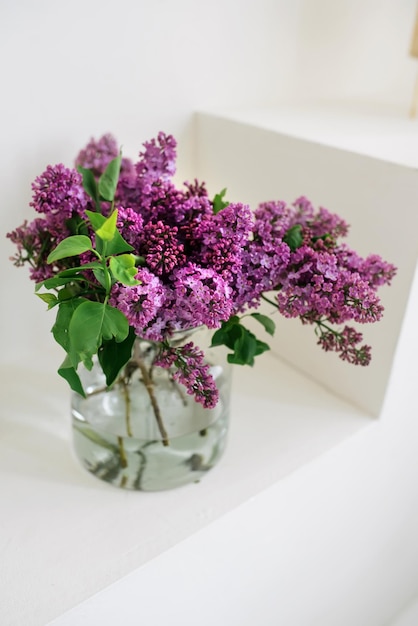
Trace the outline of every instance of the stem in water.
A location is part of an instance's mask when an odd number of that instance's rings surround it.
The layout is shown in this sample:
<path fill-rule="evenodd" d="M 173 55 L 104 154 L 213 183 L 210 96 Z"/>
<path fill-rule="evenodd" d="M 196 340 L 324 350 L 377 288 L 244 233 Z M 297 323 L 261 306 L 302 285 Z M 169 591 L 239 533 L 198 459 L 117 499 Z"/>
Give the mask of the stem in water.
<path fill-rule="evenodd" d="M 159 430 L 162 438 L 162 442 L 164 446 L 169 446 L 168 434 L 163 423 L 161 414 L 159 406 L 156 398 L 154 392 L 154 385 L 150 376 L 148 372 L 147 368 L 141 359 L 135 356 L 135 361 L 138 366 L 139 367 L 144 385 L 149 395 L 156 419 Z"/>
<path fill-rule="evenodd" d="M 131 362 L 132 365 L 140 370 L 142 381 L 146 389 L 150 399 L 162 441 L 164 446 L 169 446 L 169 438 L 163 422 L 161 412 L 154 391 L 154 386 L 150 372 L 148 370 L 146 365 L 141 357 L 138 344 L 134 344 L 133 358 Z"/>

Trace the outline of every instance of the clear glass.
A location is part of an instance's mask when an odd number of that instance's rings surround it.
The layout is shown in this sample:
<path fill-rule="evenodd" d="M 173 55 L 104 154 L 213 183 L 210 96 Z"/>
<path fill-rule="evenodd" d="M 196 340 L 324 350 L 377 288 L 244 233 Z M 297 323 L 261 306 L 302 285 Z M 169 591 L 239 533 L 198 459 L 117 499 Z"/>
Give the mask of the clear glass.
<path fill-rule="evenodd" d="M 219 391 L 219 401 L 214 409 L 206 409 L 187 393 L 184 387 L 173 380 L 170 371 L 151 365 L 156 351 L 152 343 L 138 340 L 135 349 L 141 355 L 142 369 L 134 368 L 132 374 L 117 381 L 109 391 L 105 391 L 105 379 L 100 366 L 96 363 L 91 371 L 85 370 L 80 374 L 87 397 L 74 393 L 72 397 L 72 415 L 74 448 L 77 456 L 86 469 L 99 478 L 121 488 L 149 491 L 164 490 L 199 481 L 219 460 L 225 448 L 228 430 L 231 378 L 231 367 L 227 362 L 222 347 L 208 348 L 208 340 L 211 334 L 206 330 L 199 330 L 176 338 L 176 345 L 191 340 L 205 352 L 206 360 Z"/>

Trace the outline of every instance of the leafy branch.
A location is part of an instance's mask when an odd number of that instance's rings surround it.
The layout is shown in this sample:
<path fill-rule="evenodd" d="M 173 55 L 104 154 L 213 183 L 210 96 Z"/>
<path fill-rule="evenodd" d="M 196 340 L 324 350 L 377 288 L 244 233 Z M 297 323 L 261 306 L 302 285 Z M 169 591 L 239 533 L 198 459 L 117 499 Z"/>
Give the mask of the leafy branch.
<path fill-rule="evenodd" d="M 275 331 L 275 324 L 268 316 L 258 313 L 253 313 L 241 318 L 237 316 L 233 316 L 222 324 L 221 328 L 214 332 L 212 339 L 212 347 L 224 345 L 233 352 L 227 355 L 228 362 L 232 364 L 247 365 L 253 366 L 255 357 L 270 349 L 268 344 L 260 340 L 240 322 L 245 317 L 251 317 L 260 323 L 268 334 L 273 335 Z"/>
<path fill-rule="evenodd" d="M 83 185 L 86 192 L 95 203 L 96 211 L 86 211 L 87 220 L 74 226 L 79 234 L 73 234 L 61 241 L 46 259 L 50 265 L 60 260 L 88 253 L 97 259 L 57 273 L 54 277 L 37 284 L 36 293 L 50 308 L 58 307 L 55 323 L 52 330 L 55 339 L 65 350 L 66 356 L 58 372 L 70 385 L 73 390 L 85 396 L 81 381 L 77 373 L 78 364 L 82 362 L 89 371 L 93 366 L 93 357 L 97 355 L 102 366 L 108 387 L 112 384 L 130 357 L 134 338 L 125 315 L 118 309 L 108 304 L 113 285 L 117 282 L 133 287 L 141 282 L 136 279 L 137 265 L 142 260 L 132 254 L 133 248 L 123 238 L 117 227 L 118 212 L 113 207 L 120 167 L 120 155 L 108 165 L 97 183 L 91 170 L 82 169 Z M 112 202 L 112 209 L 107 218 L 100 211 L 101 201 Z M 57 293 L 38 293 L 42 287 Z M 88 278 L 90 271 L 93 275 L 96 283 Z"/>

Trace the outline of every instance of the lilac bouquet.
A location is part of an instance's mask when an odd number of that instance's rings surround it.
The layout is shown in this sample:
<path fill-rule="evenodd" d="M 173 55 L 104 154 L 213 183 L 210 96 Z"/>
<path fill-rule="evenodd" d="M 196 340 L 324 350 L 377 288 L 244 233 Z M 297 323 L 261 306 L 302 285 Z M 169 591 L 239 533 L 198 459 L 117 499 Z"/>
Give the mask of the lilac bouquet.
<path fill-rule="evenodd" d="M 349 231 L 345 220 L 323 208 L 316 210 L 304 196 L 289 206 L 283 201 L 262 202 L 253 213 L 247 205 L 225 201 L 225 189 L 211 199 L 204 184 L 196 181 L 177 188 L 172 179 L 175 172 L 176 143 L 173 137 L 160 133 L 157 138 L 145 143 L 136 163 L 122 156 L 111 134 L 92 141 L 78 154 L 73 170 L 61 164 L 50 166 L 34 181 L 32 206 L 39 215 L 7 235 L 18 248 L 13 261 L 18 267 L 27 263 L 39 297 L 57 312 L 52 334 L 67 354 L 59 372 L 77 393 L 85 394 L 78 372 L 81 362 L 90 370 L 97 356 L 110 388 L 130 359 L 136 337 L 156 345 L 155 365 L 172 370 L 175 378 L 205 407 L 215 407 L 218 393 L 201 349 L 190 341 L 181 347 L 171 340 L 177 332 L 204 326 L 213 329 L 212 346 L 227 346 L 229 363 L 254 365 L 254 358 L 270 348 L 244 325 L 251 316 L 272 336 L 275 326 L 272 317 L 256 311 L 262 301 L 268 302 L 274 311 L 314 327 L 318 345 L 352 364 L 367 365 L 371 357 L 371 347 L 362 344 L 362 334 L 346 322 L 370 323 L 378 321 L 384 311 L 377 294 L 379 286 L 390 283 L 397 269 L 374 254 L 364 259 L 340 241 Z"/>

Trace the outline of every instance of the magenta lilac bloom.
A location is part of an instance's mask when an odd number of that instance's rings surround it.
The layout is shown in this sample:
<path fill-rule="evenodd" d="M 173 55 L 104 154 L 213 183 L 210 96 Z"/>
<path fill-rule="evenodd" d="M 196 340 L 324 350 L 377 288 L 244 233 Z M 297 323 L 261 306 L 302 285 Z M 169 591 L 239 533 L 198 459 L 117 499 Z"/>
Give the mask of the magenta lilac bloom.
<path fill-rule="evenodd" d="M 75 170 L 66 168 L 63 164 L 59 164 L 55 166 L 48 165 L 44 173 L 37 177 L 32 185 L 33 193 L 33 199 L 30 204 L 37 212 L 42 213 L 49 217 L 53 216 L 57 225 L 62 225 L 65 220 L 75 215 L 82 215 L 87 203 L 87 197 L 83 188 L 81 175 Z"/>
<path fill-rule="evenodd" d="M 363 325 L 381 320 L 383 310 L 377 289 L 390 284 L 397 270 L 375 253 L 363 258 L 341 241 L 348 234 L 348 225 L 342 218 L 323 207 L 317 208 L 303 195 L 290 205 L 280 199 L 260 203 L 252 212 L 247 205 L 237 202 L 215 208 L 204 183 L 197 180 L 179 187 L 172 181 L 176 166 L 176 140 L 170 135 L 159 133 L 157 137 L 145 143 L 136 163 L 123 157 L 114 202 L 103 205 L 105 218 L 116 208 L 118 236 L 130 247 L 137 280 L 126 283 L 115 278 L 107 287 L 95 265 L 86 269 L 74 288 L 84 298 L 107 303 L 122 312 L 136 336 L 161 343 L 159 365 L 175 369 L 177 378 L 205 406 L 214 406 L 216 390 L 200 351 L 190 343 L 180 349 L 170 348 L 169 343 L 174 332 L 204 325 L 211 329 L 219 329 L 230 320 L 259 306 L 265 299 L 284 317 L 299 318 L 302 323 L 313 325 L 320 345 L 325 351 L 333 351 L 350 364 L 368 365 L 371 357 L 370 346 L 361 346 L 362 334 L 346 324 L 351 322 Z M 108 164 L 119 155 L 119 147 L 113 135 L 107 134 L 98 140 L 92 139 L 77 156 L 74 170 L 61 165 L 50 166 L 34 181 L 31 206 L 40 215 L 7 234 L 17 251 L 12 261 L 19 266 L 29 263 L 31 277 L 36 283 L 55 276 L 60 271 L 96 261 L 95 252 L 88 248 L 77 257 L 61 258 L 52 264 L 47 263 L 48 256 L 61 241 L 72 235 L 84 235 L 95 243 L 95 233 L 87 211 L 95 211 L 97 202 L 86 194 L 78 167 L 90 169 L 98 182 Z"/>
<path fill-rule="evenodd" d="M 154 275 L 146 268 L 140 268 L 136 277 L 141 283 L 135 286 L 115 285 L 113 289 L 110 304 L 124 313 L 130 325 L 140 337 L 160 340 L 162 337 L 161 333 L 156 336 L 153 327 L 166 300 L 166 290 L 158 277 Z"/>
<path fill-rule="evenodd" d="M 160 352 L 154 364 L 167 369 L 174 368 L 173 375 L 173 379 L 184 385 L 188 393 L 194 396 L 195 400 L 200 403 L 206 408 L 214 408 L 218 402 L 219 393 L 214 380 L 210 372 L 209 366 L 205 361 L 205 357 L 204 353 L 190 342 L 183 346 L 178 348 L 165 345 L 161 348 Z"/>
<path fill-rule="evenodd" d="M 138 176 L 149 184 L 171 179 L 176 170 L 176 147 L 177 143 L 173 137 L 160 132 L 157 138 L 144 143 L 144 151 L 139 154 L 141 158 L 138 163 L 136 168 Z"/>

